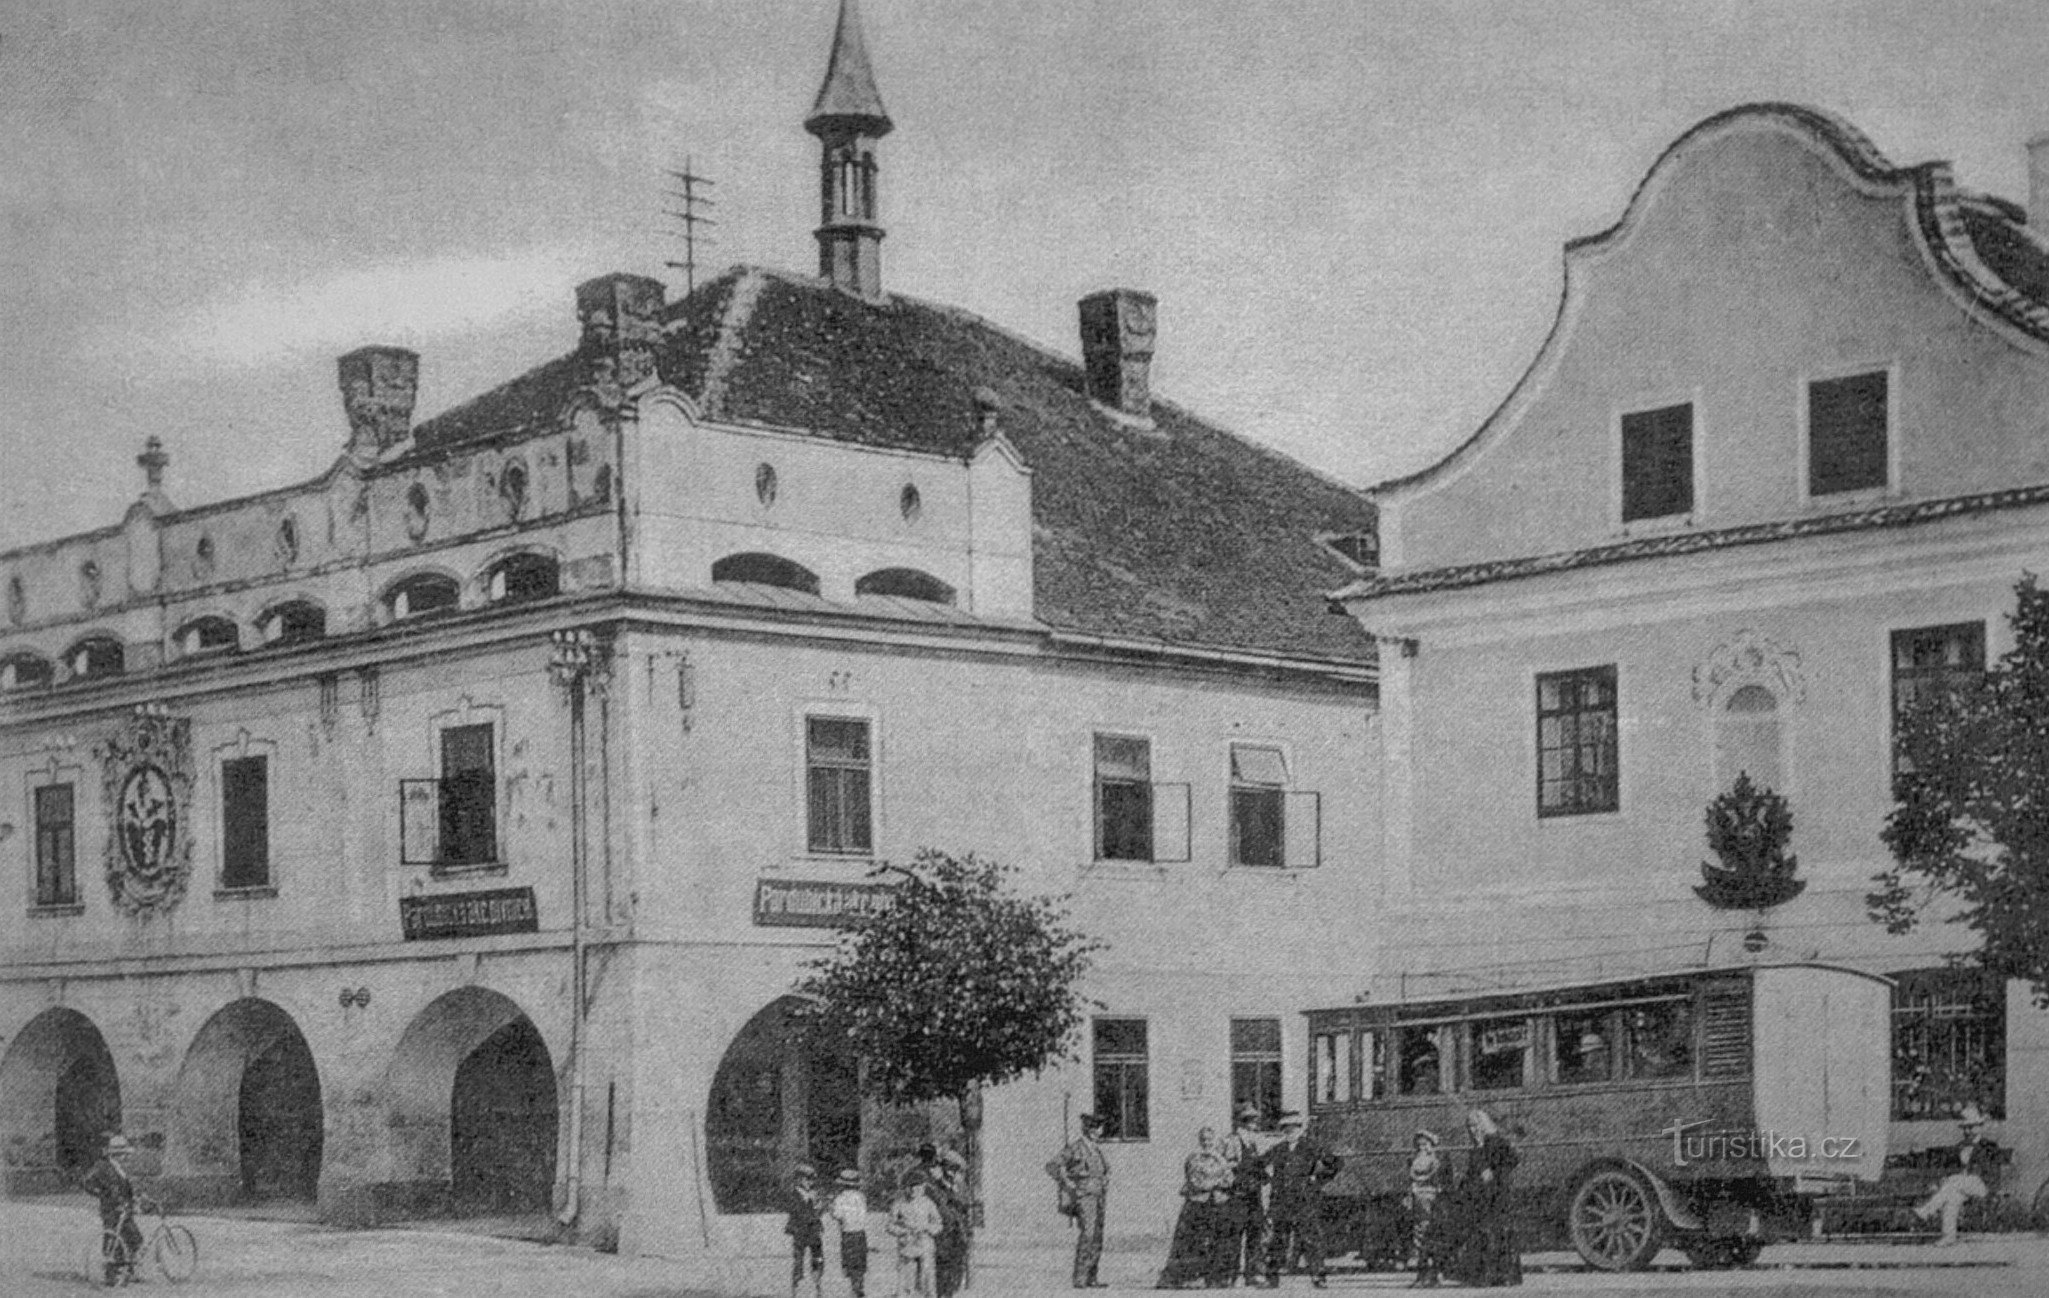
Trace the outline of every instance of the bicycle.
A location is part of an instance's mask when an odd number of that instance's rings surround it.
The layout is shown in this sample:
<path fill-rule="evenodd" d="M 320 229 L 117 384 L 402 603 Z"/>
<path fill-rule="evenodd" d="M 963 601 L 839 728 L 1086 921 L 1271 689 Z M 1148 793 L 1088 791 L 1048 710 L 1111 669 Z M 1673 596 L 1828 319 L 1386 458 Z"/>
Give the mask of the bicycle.
<path fill-rule="evenodd" d="M 183 1225 L 170 1222 L 164 1205 L 148 1199 L 139 1199 L 125 1210 L 121 1222 L 113 1226 L 103 1226 L 100 1239 L 86 1271 L 92 1283 L 117 1285 L 136 1281 L 135 1268 L 144 1252 L 153 1260 L 157 1270 L 171 1283 L 182 1283 L 195 1273 L 198 1262 L 198 1245 L 195 1235 Z M 155 1228 L 145 1233 L 141 1246 L 131 1255 L 122 1233 L 131 1222 L 140 1229 L 137 1214 L 155 1217 Z M 110 1271 L 115 1278 L 107 1280 Z"/>

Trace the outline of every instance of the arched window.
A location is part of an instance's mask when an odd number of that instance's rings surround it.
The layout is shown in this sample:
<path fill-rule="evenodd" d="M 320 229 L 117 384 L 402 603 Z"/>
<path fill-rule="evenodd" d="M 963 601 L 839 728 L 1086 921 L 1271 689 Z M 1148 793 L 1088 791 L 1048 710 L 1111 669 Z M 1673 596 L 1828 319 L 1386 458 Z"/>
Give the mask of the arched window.
<path fill-rule="evenodd" d="M 1777 697 L 1763 685 L 1747 684 L 1730 693 L 1717 720 L 1716 769 L 1718 784 L 1725 789 L 1733 785 L 1739 774 L 1747 773 L 1754 785 L 1785 793 L 1780 722 Z"/>
<path fill-rule="evenodd" d="M 905 568 L 892 568 L 872 572 L 858 579 L 855 585 L 855 594 L 892 596 L 951 605 L 955 602 L 955 589 L 926 572 Z"/>
<path fill-rule="evenodd" d="M 508 557 L 492 571 L 488 584 L 489 600 L 494 603 L 536 600 L 552 597 L 560 592 L 559 565 L 551 556 L 534 553 L 519 553 Z"/>
<path fill-rule="evenodd" d="M 35 654 L 15 654 L 0 661 L 0 692 L 47 687 L 53 680 L 53 665 L 47 660 Z"/>
<path fill-rule="evenodd" d="M 121 675 L 125 669 L 125 656 L 123 646 L 119 640 L 105 636 L 95 636 L 79 642 L 65 656 L 65 663 L 71 678 L 75 680 L 93 679 Z"/>
<path fill-rule="evenodd" d="M 239 647 L 239 629 L 233 621 L 221 616 L 207 616 L 190 621 L 176 633 L 175 641 L 179 654 L 186 657 L 232 651 Z"/>
<path fill-rule="evenodd" d="M 289 645 L 323 638 L 326 633 L 326 611 L 315 603 L 305 600 L 293 600 L 278 605 L 267 611 L 258 622 L 258 630 L 263 643 L 268 646 Z"/>
<path fill-rule="evenodd" d="M 772 554 L 751 552 L 728 556 L 715 562 L 712 569 L 712 581 L 718 582 L 750 583 L 788 588 L 815 595 L 820 592 L 820 581 L 817 575 L 800 565 Z"/>
<path fill-rule="evenodd" d="M 392 587 L 386 597 L 387 608 L 394 619 L 405 619 L 456 609 L 459 598 L 459 588 L 455 580 L 442 574 L 424 573 L 404 579 Z"/>

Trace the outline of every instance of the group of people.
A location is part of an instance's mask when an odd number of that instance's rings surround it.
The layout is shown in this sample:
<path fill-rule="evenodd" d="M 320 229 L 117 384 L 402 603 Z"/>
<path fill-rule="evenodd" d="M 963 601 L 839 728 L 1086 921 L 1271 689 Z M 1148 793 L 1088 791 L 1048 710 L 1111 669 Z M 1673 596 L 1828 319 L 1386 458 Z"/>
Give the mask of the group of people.
<path fill-rule="evenodd" d="M 1518 1285 L 1523 1281 L 1520 1254 L 1513 1227 L 1512 1175 L 1520 1157 L 1496 1121 L 1485 1110 L 1473 1109 L 1467 1115 L 1467 1129 L 1471 1142 L 1463 1175 L 1455 1180 L 1436 1133 L 1419 1129 L 1412 1139 L 1408 1197 L 1415 1276 L 1411 1287 L 1436 1287 L 1445 1277 L 1463 1284 L 1482 1287 Z"/>
<path fill-rule="evenodd" d="M 965 1176 L 966 1162 L 958 1153 L 927 1144 L 918 1150 L 918 1162 L 896 1181 L 884 1227 L 895 1245 L 897 1298 L 952 1298 L 966 1282 L 972 1222 Z M 841 1170 L 831 1192 L 819 1186 L 816 1168 L 802 1164 L 795 1169 L 788 1196 L 785 1230 L 792 1244 L 792 1298 L 800 1298 L 808 1280 L 813 1298 L 822 1298 L 826 1223 L 837 1225 L 841 1267 L 854 1298 L 865 1298 L 869 1256 L 868 1230 L 871 1206 L 859 1170 Z"/>

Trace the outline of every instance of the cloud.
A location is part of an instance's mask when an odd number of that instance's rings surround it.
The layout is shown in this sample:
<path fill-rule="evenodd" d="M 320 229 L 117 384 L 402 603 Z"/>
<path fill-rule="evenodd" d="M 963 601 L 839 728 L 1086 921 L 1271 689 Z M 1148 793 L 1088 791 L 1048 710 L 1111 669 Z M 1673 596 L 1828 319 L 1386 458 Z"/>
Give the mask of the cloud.
<path fill-rule="evenodd" d="M 305 353 L 335 354 L 372 342 L 420 347 L 436 340 L 524 320 L 561 316 L 571 288 L 595 263 L 589 250 L 564 245 L 497 256 L 449 257 L 360 265 L 289 286 L 260 282 L 244 283 L 189 312 L 149 340 L 149 348 L 232 367 L 262 366 Z"/>

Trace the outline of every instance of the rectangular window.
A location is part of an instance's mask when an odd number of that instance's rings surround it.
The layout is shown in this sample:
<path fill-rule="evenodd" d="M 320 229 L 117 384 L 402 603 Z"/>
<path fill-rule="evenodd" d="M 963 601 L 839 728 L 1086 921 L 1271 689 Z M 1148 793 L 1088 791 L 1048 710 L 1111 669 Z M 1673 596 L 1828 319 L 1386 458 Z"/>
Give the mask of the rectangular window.
<path fill-rule="evenodd" d="M 1622 453 L 1622 518 L 1624 522 L 1688 514 L 1693 508 L 1693 412 L 1691 404 L 1680 404 L 1655 410 L 1624 414 L 1621 421 Z"/>
<path fill-rule="evenodd" d="M 1153 826 L 1154 815 L 1149 743 L 1146 739 L 1097 734 L 1094 739 L 1094 796 L 1096 816 L 1096 860 L 1150 861 L 1154 859 Z"/>
<path fill-rule="evenodd" d="M 1618 1027 L 1613 1010 L 1561 1011 L 1553 1021 L 1554 1078 L 1563 1085 L 1613 1081 Z"/>
<path fill-rule="evenodd" d="M 1531 1022 L 1525 1018 L 1479 1020 L 1471 1025 L 1470 1086 L 1477 1090 L 1498 1090 L 1519 1088 L 1527 1084 L 1527 1061 L 1531 1039 Z"/>
<path fill-rule="evenodd" d="M 438 864 L 450 865 L 477 865 L 497 862 L 495 754 L 494 725 L 487 723 L 447 727 L 440 732 L 440 756 Z"/>
<path fill-rule="evenodd" d="M 1276 1019 L 1231 1019 L 1230 1025 L 1231 1071 L 1232 1083 L 1231 1108 L 1234 1113 L 1243 1104 L 1255 1104 L 1270 1123 L 1282 1110 L 1282 1045 L 1281 1022 Z"/>
<path fill-rule="evenodd" d="M 1350 1032 L 1322 1032 L 1313 1035 L 1311 1045 L 1311 1104 L 1321 1106 L 1336 1104 L 1354 1098 L 1350 1081 Z"/>
<path fill-rule="evenodd" d="M 1981 678 L 1986 668 L 1986 635 L 1983 621 L 1899 630 L 1892 632 L 1892 681 L 1894 774 L 1904 774 L 1912 768 L 1900 748 L 1902 719 L 1925 700 L 1939 698 L 1957 688 L 1973 684 Z"/>
<path fill-rule="evenodd" d="M 228 889 L 266 887 L 270 882 L 267 780 L 267 759 L 264 755 L 225 760 L 221 765 L 222 887 Z"/>
<path fill-rule="evenodd" d="M 1149 1138 L 1149 1086 L 1146 1020 L 1100 1018 L 1093 1020 L 1094 1113 L 1104 1120 L 1103 1138 L 1113 1140 L 1145 1140 Z"/>
<path fill-rule="evenodd" d="M 1973 969 L 1934 968 L 1896 974 L 1893 1001 L 1893 1119 L 1898 1120 L 1949 1120 L 1966 1104 L 1976 1104 L 1995 1120 L 2005 1117 L 2005 988 L 2000 977 Z"/>
<path fill-rule="evenodd" d="M 1285 795 L 1288 778 L 1284 755 L 1276 748 L 1234 744 L 1230 748 L 1231 774 L 1229 814 L 1230 864 L 1242 866 L 1281 867 L 1285 862 Z"/>
<path fill-rule="evenodd" d="M 810 852 L 838 854 L 866 854 L 872 852 L 872 757 L 869 722 L 857 719 L 812 717 L 807 719 L 808 843 Z"/>
<path fill-rule="evenodd" d="M 1814 496 L 1885 487 L 1889 481 L 1888 418 L 1888 374 L 1883 370 L 1848 377 L 1812 382 L 1808 390 L 1809 496 Z"/>
<path fill-rule="evenodd" d="M 1695 1039 L 1695 1016 L 1692 1003 L 1686 999 L 1631 1006 L 1622 1012 L 1625 1046 L 1624 1064 L 1627 1077 L 1640 1080 L 1679 1079 L 1690 1078 L 1694 1071 Z"/>
<path fill-rule="evenodd" d="M 1616 671 L 1612 665 L 1573 671 L 1541 674 L 1537 677 L 1538 811 L 1544 817 L 1615 811 L 1619 808 L 1619 754 Z"/>
<path fill-rule="evenodd" d="M 75 813 L 73 785 L 66 783 L 41 786 L 34 790 L 33 801 L 35 832 L 36 906 L 70 906 L 78 903 L 75 862 Z"/>
<path fill-rule="evenodd" d="M 1443 1067 L 1443 1030 L 1436 1027 L 1404 1027 L 1397 1030 L 1396 1038 L 1398 1059 L 1398 1092 L 1403 1095 L 1435 1095 L 1444 1093 L 1447 1088 Z"/>

